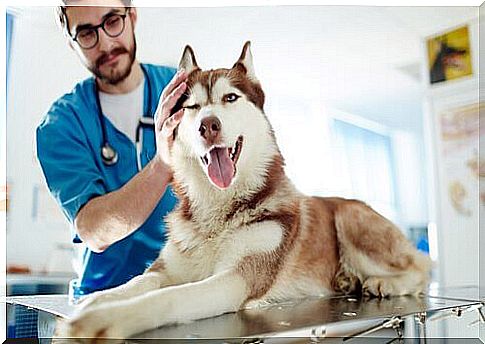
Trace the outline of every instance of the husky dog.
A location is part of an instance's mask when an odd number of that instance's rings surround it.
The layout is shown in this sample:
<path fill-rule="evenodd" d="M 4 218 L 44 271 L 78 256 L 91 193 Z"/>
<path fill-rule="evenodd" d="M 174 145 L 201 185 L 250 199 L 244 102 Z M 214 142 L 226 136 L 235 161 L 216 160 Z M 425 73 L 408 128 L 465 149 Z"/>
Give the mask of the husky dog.
<path fill-rule="evenodd" d="M 188 71 L 187 91 L 179 105 L 185 108 L 185 114 L 178 127 L 172 149 L 173 187 L 179 198 L 178 207 L 166 217 L 168 240 L 157 260 L 141 275 L 122 286 L 93 294 L 82 309 L 66 326 L 65 337 L 99 337 L 124 338 L 143 331 L 171 323 L 185 322 L 278 301 L 339 293 L 360 293 L 380 297 L 420 293 L 426 289 L 430 265 L 429 259 L 417 251 L 394 224 L 360 201 L 306 196 L 299 192 L 285 175 L 283 158 L 280 152 L 271 126 L 263 110 L 264 93 L 254 71 L 250 46 L 247 41 L 240 57 L 231 69 L 200 70 L 190 45 L 185 48 L 179 67 Z"/>

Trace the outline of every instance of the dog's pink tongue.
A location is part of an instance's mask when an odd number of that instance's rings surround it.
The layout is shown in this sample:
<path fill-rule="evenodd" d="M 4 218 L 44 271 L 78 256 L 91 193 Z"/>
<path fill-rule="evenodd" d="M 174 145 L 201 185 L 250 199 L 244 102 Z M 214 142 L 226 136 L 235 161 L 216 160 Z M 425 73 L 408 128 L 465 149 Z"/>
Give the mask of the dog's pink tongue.
<path fill-rule="evenodd" d="M 208 167 L 208 171 L 209 177 L 215 185 L 221 188 L 227 188 L 230 184 L 234 175 L 234 165 L 232 161 L 229 156 L 228 148 L 215 148 L 210 151 L 211 158 Z"/>

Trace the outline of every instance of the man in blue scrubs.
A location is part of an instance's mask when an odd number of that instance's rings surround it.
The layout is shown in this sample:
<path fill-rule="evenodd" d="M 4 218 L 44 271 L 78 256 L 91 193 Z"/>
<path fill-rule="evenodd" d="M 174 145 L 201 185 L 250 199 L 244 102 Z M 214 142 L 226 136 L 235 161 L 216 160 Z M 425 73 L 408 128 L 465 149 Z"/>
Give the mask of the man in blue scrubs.
<path fill-rule="evenodd" d="M 139 63 L 136 58 L 136 42 L 134 32 L 138 14 L 127 0 L 71 0 L 64 6 L 58 8 L 59 20 L 71 47 L 93 76 L 75 85 L 74 89 L 56 100 L 37 129 L 37 153 L 49 189 L 73 227 L 73 242 L 86 244 L 79 278 L 71 282 L 71 293 L 75 297 L 122 284 L 144 271 L 157 256 L 165 241 L 163 217 L 174 208 L 176 200 L 169 186 L 172 176 L 169 164 L 173 132 L 183 116 L 183 109 L 170 116 L 177 101 L 186 89 L 186 72 L 167 67 Z M 142 127 L 141 150 L 137 152 L 135 138 L 138 133 L 133 132 L 141 116 L 155 118 L 155 128 Z M 107 143 L 113 150 L 107 156 L 103 161 L 103 151 Z"/>

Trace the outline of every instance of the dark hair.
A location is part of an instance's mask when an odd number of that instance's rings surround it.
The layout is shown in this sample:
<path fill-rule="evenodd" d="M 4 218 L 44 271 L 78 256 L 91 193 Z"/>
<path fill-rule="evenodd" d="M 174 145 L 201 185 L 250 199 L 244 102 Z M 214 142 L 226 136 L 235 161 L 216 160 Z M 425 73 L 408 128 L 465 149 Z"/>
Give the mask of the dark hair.
<path fill-rule="evenodd" d="M 57 21 L 61 29 L 65 32 L 70 35 L 70 31 L 69 26 L 66 10 L 69 5 L 66 3 L 70 0 L 62 0 L 63 5 L 59 6 L 56 7 L 56 15 Z M 123 3 L 124 7 L 132 7 L 132 0 L 121 0 L 122 4 Z"/>

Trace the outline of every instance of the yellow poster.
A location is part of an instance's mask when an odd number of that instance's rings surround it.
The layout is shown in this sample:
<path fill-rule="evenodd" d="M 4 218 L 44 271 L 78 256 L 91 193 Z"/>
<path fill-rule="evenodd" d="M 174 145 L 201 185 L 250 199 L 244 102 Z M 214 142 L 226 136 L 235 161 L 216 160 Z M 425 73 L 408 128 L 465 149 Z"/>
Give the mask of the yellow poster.
<path fill-rule="evenodd" d="M 427 44 L 428 60 L 431 84 L 437 83 L 458 78 L 472 74 L 471 55 L 470 50 L 469 31 L 467 26 L 462 27 L 431 38 L 427 40 Z"/>

